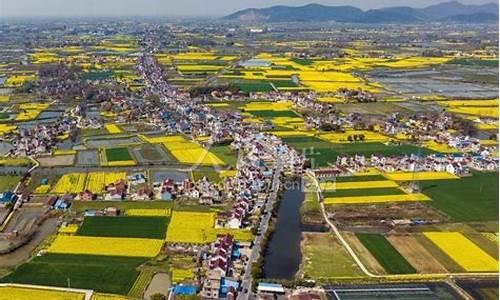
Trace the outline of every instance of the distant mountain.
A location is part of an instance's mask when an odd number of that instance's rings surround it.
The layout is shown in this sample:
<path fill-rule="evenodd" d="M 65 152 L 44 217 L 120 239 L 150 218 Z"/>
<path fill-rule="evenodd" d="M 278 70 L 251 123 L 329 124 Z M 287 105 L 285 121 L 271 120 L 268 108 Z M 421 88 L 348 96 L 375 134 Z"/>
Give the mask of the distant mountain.
<path fill-rule="evenodd" d="M 435 21 L 469 23 L 487 22 L 498 21 L 498 4 L 494 3 L 490 3 L 481 5 L 465 5 L 456 1 L 452 1 L 429 6 L 424 8 L 400 7 L 391 7 L 379 9 L 373 9 L 366 11 L 360 9 L 352 6 L 328 6 L 317 4 L 311 4 L 297 7 L 287 6 L 276 6 L 259 9 L 251 8 L 239 11 L 225 17 L 226 20 L 234 20 L 246 22 L 305 22 L 312 21 L 316 22 L 325 21 L 330 21 L 356 23 L 413 23 Z"/>
<path fill-rule="evenodd" d="M 311 4 L 300 7 L 280 6 L 274 6 L 269 8 L 259 9 L 255 9 L 251 8 L 240 11 L 226 17 L 226 19 L 235 19 L 243 21 L 261 21 L 278 22 L 301 21 L 323 21 L 336 20 L 340 22 L 348 22 L 353 19 L 362 18 L 364 13 L 361 9 L 351 6 L 326 6 L 318 4 Z"/>
<path fill-rule="evenodd" d="M 474 14 L 483 13 L 494 13 L 498 14 L 499 9 L 498 4 L 494 3 L 490 3 L 481 5 L 465 5 L 457 1 L 451 1 L 429 6 L 420 10 L 423 14 L 432 19 L 443 19 L 455 16 Z"/>

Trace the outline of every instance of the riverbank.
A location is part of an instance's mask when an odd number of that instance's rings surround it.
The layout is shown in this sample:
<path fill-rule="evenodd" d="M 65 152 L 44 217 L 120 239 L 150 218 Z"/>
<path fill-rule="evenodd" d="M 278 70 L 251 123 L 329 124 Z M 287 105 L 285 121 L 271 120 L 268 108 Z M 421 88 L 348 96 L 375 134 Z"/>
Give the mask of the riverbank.
<path fill-rule="evenodd" d="M 266 248 L 264 254 L 263 277 L 266 278 L 291 280 L 294 279 L 296 274 L 299 269 L 302 257 L 300 247 L 302 228 L 300 213 L 300 207 L 305 198 L 300 180 L 288 180 L 285 184 L 279 207 L 278 207 L 274 230 L 271 234 Z"/>

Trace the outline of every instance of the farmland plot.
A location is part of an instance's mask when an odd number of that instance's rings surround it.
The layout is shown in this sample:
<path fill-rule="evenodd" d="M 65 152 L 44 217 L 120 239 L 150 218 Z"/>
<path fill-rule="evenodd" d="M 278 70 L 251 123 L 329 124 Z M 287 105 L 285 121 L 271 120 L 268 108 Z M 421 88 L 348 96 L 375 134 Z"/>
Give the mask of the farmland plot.
<path fill-rule="evenodd" d="M 77 235 L 85 236 L 108 237 L 121 237 L 140 238 L 163 239 L 164 240 L 168 222 L 168 218 L 164 217 L 132 216 L 122 217 L 100 217 L 86 217 L 84 222 L 78 230 Z"/>
<path fill-rule="evenodd" d="M 136 268 L 147 260 L 143 258 L 120 257 L 112 256 L 102 256 L 59 254 L 46 254 L 20 266 L 12 273 L 0 280 L 3 282 L 13 282 L 27 284 L 67 287 L 69 279 L 72 288 L 91 289 L 100 292 L 107 293 L 126 294 L 134 282 L 139 273 Z"/>
<path fill-rule="evenodd" d="M 362 243 L 372 254 L 377 260 L 384 268 L 388 272 L 392 274 L 407 274 L 416 272 L 415 268 L 408 263 L 405 259 L 382 235 L 374 234 L 358 233 L 356 235 Z"/>
<path fill-rule="evenodd" d="M 154 257 L 158 254 L 163 244 L 163 240 L 136 238 L 99 237 L 75 236 L 63 236 L 59 235 L 47 250 L 49 253 L 72 254 L 94 255 L 115 256 L 142 257 Z"/>

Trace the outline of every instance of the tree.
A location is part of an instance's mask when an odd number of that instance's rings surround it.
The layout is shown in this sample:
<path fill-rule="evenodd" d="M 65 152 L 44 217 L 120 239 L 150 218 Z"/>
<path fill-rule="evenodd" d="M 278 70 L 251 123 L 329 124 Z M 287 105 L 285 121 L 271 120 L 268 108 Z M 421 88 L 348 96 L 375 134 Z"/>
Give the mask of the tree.
<path fill-rule="evenodd" d="M 352 135 L 349 135 L 347 139 L 350 143 L 351 141 L 352 143 L 353 139 Z"/>
<path fill-rule="evenodd" d="M 166 300 L 167 298 L 166 296 L 160 293 L 156 293 L 150 296 L 152 297 L 149 299 L 154 300 Z"/>

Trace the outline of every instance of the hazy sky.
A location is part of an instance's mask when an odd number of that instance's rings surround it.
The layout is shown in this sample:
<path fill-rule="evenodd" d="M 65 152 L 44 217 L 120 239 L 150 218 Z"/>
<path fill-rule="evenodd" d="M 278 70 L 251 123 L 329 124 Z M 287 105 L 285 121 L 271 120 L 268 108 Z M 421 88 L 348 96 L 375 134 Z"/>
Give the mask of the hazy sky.
<path fill-rule="evenodd" d="M 221 16 L 243 8 L 256 7 L 265 7 L 278 4 L 291 5 L 301 5 L 315 2 L 328 5 L 353 5 L 363 9 L 376 8 L 398 5 L 406 5 L 416 7 L 421 7 L 449 0 L 0 0 L 0 17 L 23 16 L 110 16 L 145 15 L 186 16 Z M 492 0 L 461 0 L 462 3 L 477 4 L 492 2 Z"/>

